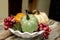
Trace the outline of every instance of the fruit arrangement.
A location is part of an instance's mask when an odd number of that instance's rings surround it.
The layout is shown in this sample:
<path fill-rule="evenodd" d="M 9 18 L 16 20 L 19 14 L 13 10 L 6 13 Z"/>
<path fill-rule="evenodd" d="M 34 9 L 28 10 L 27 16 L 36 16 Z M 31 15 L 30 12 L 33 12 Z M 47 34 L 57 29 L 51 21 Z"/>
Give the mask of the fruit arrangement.
<path fill-rule="evenodd" d="M 15 30 L 19 30 L 21 32 L 30 32 L 28 33 L 38 32 L 42 30 L 46 31 L 43 33 L 43 37 L 47 39 L 49 34 L 51 30 L 47 24 L 47 21 L 49 20 L 44 20 L 43 16 L 44 18 L 44 15 L 46 16 L 45 19 L 47 16 L 45 14 L 41 14 L 40 15 L 39 11 L 30 12 L 27 10 L 26 9 L 26 13 L 19 13 L 15 16 L 10 16 L 4 19 L 4 25 L 5 25 L 4 29 L 7 30 L 10 28 Z M 41 18 L 41 16 L 42 16 L 42 17 Z M 47 18 L 47 19 L 48 19 L 49 18 Z"/>

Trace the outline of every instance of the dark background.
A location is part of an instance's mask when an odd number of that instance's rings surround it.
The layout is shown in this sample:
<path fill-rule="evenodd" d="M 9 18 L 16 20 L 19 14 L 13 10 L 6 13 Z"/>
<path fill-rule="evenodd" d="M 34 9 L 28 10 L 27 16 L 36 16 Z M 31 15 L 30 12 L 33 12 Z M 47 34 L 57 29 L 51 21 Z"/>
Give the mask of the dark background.
<path fill-rule="evenodd" d="M 49 13 L 49 18 L 52 19 L 57 20 L 55 21 L 60 21 L 60 0 L 51 0 Z"/>
<path fill-rule="evenodd" d="M 11 15 L 15 15 L 20 12 L 21 12 L 22 4 L 22 0 L 8 0 L 9 5 L 8 3 L 9 7 L 8 10 L 9 8 L 9 17 Z"/>

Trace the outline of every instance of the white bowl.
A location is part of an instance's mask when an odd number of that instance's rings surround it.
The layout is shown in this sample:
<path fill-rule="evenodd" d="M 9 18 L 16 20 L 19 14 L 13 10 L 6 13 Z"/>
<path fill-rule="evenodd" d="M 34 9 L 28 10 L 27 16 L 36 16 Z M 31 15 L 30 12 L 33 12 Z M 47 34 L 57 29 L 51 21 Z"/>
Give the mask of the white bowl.
<path fill-rule="evenodd" d="M 44 30 L 37 32 L 32 33 L 26 32 L 23 33 L 17 30 L 15 32 L 13 29 L 9 28 L 10 31 L 14 34 L 19 37 L 26 38 L 32 38 L 42 34 L 44 31 Z"/>
<path fill-rule="evenodd" d="M 14 34 L 19 37 L 26 38 L 32 38 L 42 34 L 44 31 L 44 30 L 38 32 L 28 33 L 30 32 L 25 32 L 23 33 L 18 30 L 14 31 L 13 29 L 9 28 L 10 31 Z M 3 23 L 4 22 L 0 23 L 0 25 L 1 25 L 5 24 Z"/>

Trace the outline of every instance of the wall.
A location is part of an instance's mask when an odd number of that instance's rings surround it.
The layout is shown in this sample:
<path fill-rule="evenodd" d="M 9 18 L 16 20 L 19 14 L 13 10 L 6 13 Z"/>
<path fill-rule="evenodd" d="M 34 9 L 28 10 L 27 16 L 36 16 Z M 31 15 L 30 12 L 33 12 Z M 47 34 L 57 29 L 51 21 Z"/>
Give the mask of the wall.
<path fill-rule="evenodd" d="M 26 13 L 25 12 L 25 10 L 28 9 L 28 0 L 22 0 L 22 12 Z"/>
<path fill-rule="evenodd" d="M 0 0 L 0 20 L 1 20 L 6 17 L 8 16 L 8 0 Z"/>
<path fill-rule="evenodd" d="M 38 2 L 37 9 L 41 11 L 46 12 L 48 16 L 49 11 L 50 1 L 51 0 L 38 0 Z"/>

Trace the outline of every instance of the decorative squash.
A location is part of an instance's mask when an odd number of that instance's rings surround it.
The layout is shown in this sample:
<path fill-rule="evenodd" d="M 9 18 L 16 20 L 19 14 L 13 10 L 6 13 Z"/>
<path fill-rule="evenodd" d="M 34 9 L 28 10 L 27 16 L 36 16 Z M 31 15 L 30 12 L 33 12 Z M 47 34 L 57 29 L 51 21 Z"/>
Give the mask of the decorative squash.
<path fill-rule="evenodd" d="M 31 33 L 37 30 L 38 28 L 38 21 L 35 16 L 31 14 L 27 14 L 29 12 L 25 11 L 27 12 L 26 15 L 22 18 L 21 23 L 21 27 L 23 32 L 30 32 Z"/>
<path fill-rule="evenodd" d="M 39 23 L 47 23 L 49 20 L 47 15 L 45 14 L 47 13 L 41 12 L 37 11 L 39 10 L 34 10 L 33 12 L 35 17 L 37 18 Z"/>
<path fill-rule="evenodd" d="M 17 22 L 20 22 L 22 17 L 26 14 L 22 13 L 19 13 L 15 16 L 14 20 Z"/>

